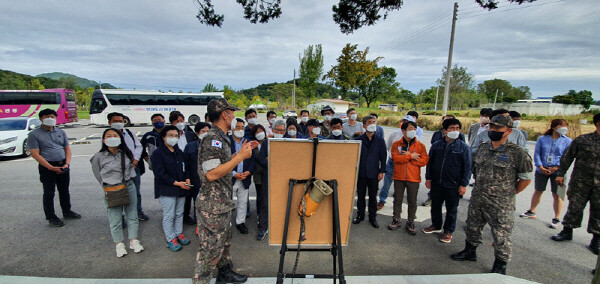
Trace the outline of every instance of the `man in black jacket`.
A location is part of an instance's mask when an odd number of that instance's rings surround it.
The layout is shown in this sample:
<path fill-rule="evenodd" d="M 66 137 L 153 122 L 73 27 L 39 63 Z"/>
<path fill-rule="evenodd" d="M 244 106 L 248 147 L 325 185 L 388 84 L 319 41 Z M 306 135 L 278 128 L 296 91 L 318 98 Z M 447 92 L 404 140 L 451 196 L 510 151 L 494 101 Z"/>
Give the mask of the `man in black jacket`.
<path fill-rule="evenodd" d="M 236 227 L 241 234 L 248 234 L 248 229 L 245 224 L 245 219 L 247 214 L 249 190 L 250 185 L 255 166 L 253 157 L 251 156 L 250 158 L 246 159 L 237 165 L 232 171 L 233 194 L 237 196 L 236 213 Z M 242 146 L 249 140 L 245 138 L 244 122 L 241 118 L 236 118 L 236 123 L 235 127 L 232 131 L 234 134 L 230 136 L 230 141 L 231 153 L 234 154 L 241 150 Z"/>
<path fill-rule="evenodd" d="M 457 209 L 460 195 L 464 195 L 471 175 L 471 153 L 467 144 L 463 141 L 459 139 L 460 135 L 461 125 L 460 121 L 454 118 L 444 119 L 442 129 L 445 139 L 437 141 L 432 145 L 429 154 L 429 162 L 426 167 L 426 187 L 431 190 L 431 201 L 432 199 L 431 211 L 432 225 L 421 230 L 426 234 L 433 233 L 443 233 L 440 239 L 441 242 L 449 243 L 452 239 L 452 234 L 455 230 L 457 214 Z M 442 228 L 442 204 L 445 203 L 446 209 L 446 218 Z"/>

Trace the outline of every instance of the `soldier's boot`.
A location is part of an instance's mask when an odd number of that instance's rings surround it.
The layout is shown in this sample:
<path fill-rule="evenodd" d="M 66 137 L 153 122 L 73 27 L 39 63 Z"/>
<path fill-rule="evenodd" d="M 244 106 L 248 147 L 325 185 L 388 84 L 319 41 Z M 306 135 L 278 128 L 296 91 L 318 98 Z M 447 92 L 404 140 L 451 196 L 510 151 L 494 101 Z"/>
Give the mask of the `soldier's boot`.
<path fill-rule="evenodd" d="M 239 274 L 232 270 L 230 265 L 226 265 L 225 267 L 219 268 L 218 275 L 216 279 L 216 283 L 244 283 L 247 281 L 248 277 L 249 276 L 245 275 Z"/>
<path fill-rule="evenodd" d="M 555 235 L 550 238 L 555 241 L 559 241 L 572 240 L 573 236 L 573 229 L 565 226 L 562 231 Z"/>
<path fill-rule="evenodd" d="M 497 258 L 496 258 L 494 262 L 493 267 L 491 271 L 491 273 L 497 273 L 505 275 L 506 273 L 506 268 L 507 262 L 501 260 Z"/>
<path fill-rule="evenodd" d="M 594 253 L 594 254 L 598 255 L 600 251 L 600 235 L 594 234 L 592 239 L 589 245 L 588 249 Z"/>
<path fill-rule="evenodd" d="M 477 247 L 471 244 L 467 241 L 466 240 L 466 245 L 464 250 L 457 253 L 451 255 L 451 258 L 456 261 L 477 261 L 477 257 L 476 252 Z"/>

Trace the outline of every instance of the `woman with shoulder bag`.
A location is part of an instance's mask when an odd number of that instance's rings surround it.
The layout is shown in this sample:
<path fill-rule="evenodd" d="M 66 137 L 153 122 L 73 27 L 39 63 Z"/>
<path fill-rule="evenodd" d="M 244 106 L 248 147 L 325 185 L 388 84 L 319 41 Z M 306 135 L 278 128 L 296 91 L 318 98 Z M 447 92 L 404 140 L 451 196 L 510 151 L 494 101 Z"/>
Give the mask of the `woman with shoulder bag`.
<path fill-rule="evenodd" d="M 137 194 L 133 179 L 137 176 L 132 164 L 133 155 L 127 147 L 121 134 L 113 129 L 106 129 L 102 136 L 102 146 L 99 152 L 94 155 L 91 159 L 92 170 L 96 178 L 101 184 L 104 189 L 104 201 L 107 211 L 111 233 L 113 240 L 116 244 L 116 249 L 117 257 L 121 257 L 128 254 L 123 242 L 124 238 L 122 223 L 122 214 L 124 211 L 128 222 L 128 236 L 130 240 L 129 247 L 137 254 L 145 249 L 137 238 L 138 230 L 137 201 Z"/>
<path fill-rule="evenodd" d="M 185 201 L 185 197 L 189 195 L 189 190 L 194 185 L 190 183 L 189 174 L 185 169 L 185 163 L 184 154 L 177 145 L 179 138 L 179 131 L 177 127 L 173 126 L 167 126 L 161 131 L 160 135 L 164 142 L 154 152 L 151 157 L 153 167 L 154 177 L 155 198 L 159 199 L 159 201 L 163 209 L 163 220 L 162 224 L 167 243 L 167 248 L 174 252 L 179 251 L 182 245 L 190 244 L 190 240 L 183 235 L 183 217 Z"/>

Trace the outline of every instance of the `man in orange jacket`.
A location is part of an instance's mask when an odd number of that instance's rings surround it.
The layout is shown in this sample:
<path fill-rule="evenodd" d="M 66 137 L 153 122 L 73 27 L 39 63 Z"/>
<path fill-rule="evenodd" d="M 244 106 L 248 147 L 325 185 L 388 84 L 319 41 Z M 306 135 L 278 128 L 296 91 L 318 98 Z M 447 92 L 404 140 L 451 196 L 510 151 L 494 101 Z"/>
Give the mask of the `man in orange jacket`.
<path fill-rule="evenodd" d="M 403 138 L 393 143 L 391 149 L 392 158 L 394 162 L 394 173 L 393 177 L 394 183 L 394 198 L 393 221 L 387 228 L 394 231 L 401 226 L 401 219 L 402 205 L 405 188 L 407 193 L 408 213 L 408 220 L 406 226 L 408 233 L 412 235 L 416 235 L 416 230 L 414 224 L 416 218 L 417 202 L 417 197 L 420 181 L 421 183 L 421 168 L 427 165 L 429 158 L 424 144 L 418 141 L 416 136 L 417 124 L 412 121 L 408 121 L 402 124 L 401 128 L 403 133 Z"/>

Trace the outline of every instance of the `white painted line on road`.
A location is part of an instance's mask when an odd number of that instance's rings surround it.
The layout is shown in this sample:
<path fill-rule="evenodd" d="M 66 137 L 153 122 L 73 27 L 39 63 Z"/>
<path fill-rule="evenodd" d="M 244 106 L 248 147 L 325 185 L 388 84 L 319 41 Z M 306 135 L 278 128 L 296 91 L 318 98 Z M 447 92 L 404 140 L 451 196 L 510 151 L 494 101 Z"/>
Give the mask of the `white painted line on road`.
<path fill-rule="evenodd" d="M 77 140 L 73 142 L 72 141 L 72 145 L 74 143 L 81 142 L 87 139 L 97 135 L 98 134 L 94 134 L 90 135 L 84 138 Z"/>
<path fill-rule="evenodd" d="M 90 157 L 94 155 L 92 154 L 88 154 L 90 155 L 73 155 L 72 158 L 81 157 Z"/>

